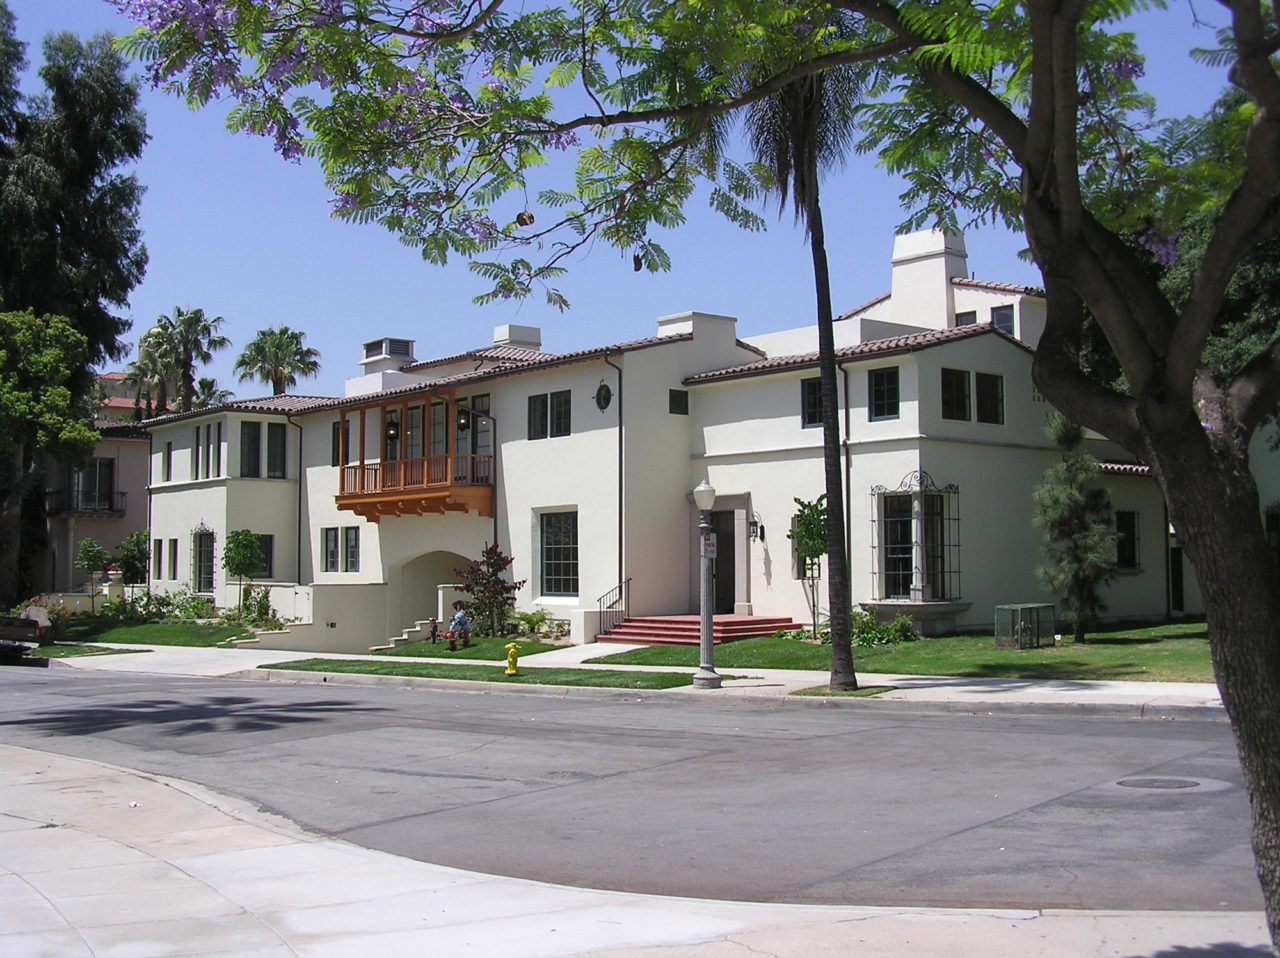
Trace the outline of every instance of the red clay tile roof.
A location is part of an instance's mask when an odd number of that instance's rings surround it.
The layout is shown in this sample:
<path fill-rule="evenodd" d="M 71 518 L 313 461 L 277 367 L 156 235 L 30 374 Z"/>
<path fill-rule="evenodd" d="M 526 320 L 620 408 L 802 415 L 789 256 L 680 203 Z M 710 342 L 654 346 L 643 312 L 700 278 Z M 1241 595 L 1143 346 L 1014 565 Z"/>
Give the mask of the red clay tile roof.
<path fill-rule="evenodd" d="M 556 355 L 538 350 L 507 344 L 484 347 L 440 358 L 415 362 L 400 367 L 400 371 L 413 372 L 444 365 L 471 360 L 483 360 L 506 363 L 521 363 L 538 361 Z"/>
<path fill-rule="evenodd" d="M 330 405 L 335 401 L 333 397 L 320 397 L 285 394 L 251 399 L 231 400 L 221 405 L 200 408 L 185 412 L 170 413 L 142 421 L 147 427 L 158 426 L 206 415 L 227 412 L 245 412 L 257 414 L 268 414 L 287 415 L 307 412 Z"/>
<path fill-rule="evenodd" d="M 1025 344 L 988 323 L 983 323 L 943 330 L 933 330 L 904 336 L 875 340 L 836 350 L 837 363 L 909 353 L 981 335 L 995 335 L 1030 353 L 1031 349 Z M 692 385 L 772 374 L 777 372 L 816 367 L 819 361 L 817 352 L 775 357 L 751 363 L 694 375 L 686 378 L 683 384 Z"/>
<path fill-rule="evenodd" d="M 845 320 L 863 312 L 873 306 L 890 299 L 891 293 L 884 293 L 836 317 L 835 321 Z"/>
<path fill-rule="evenodd" d="M 1003 292 L 1037 296 L 1043 297 L 1043 290 L 1036 287 L 1022 286 L 958 277 L 951 279 L 952 285 L 970 288 L 983 289 L 996 292 Z"/>

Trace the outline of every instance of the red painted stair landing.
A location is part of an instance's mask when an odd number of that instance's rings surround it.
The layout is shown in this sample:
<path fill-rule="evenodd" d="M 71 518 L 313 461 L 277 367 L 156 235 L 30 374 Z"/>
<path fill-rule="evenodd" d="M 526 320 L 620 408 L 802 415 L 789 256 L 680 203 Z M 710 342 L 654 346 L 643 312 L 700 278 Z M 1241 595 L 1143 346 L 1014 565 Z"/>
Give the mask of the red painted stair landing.
<path fill-rule="evenodd" d="M 700 619 L 698 615 L 666 615 L 628 618 L 610 631 L 596 636 L 596 642 L 632 643 L 637 644 L 698 645 L 700 637 Z M 713 616 L 713 639 L 716 644 L 754 637 L 772 635 L 779 630 L 794 631 L 805 627 L 786 616 L 751 616 L 726 614 Z"/>

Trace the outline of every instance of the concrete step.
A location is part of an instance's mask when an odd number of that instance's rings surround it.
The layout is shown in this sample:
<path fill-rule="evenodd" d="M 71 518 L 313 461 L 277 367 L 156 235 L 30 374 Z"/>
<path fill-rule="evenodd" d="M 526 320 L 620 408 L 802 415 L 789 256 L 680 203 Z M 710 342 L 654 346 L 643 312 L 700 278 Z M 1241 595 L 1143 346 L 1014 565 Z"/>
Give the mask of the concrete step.
<path fill-rule="evenodd" d="M 630 617 L 608 632 L 596 636 L 596 642 L 648 644 L 697 644 L 700 640 L 700 618 L 695 615 Z M 773 634 L 780 630 L 791 631 L 801 629 L 801 625 L 787 617 L 718 615 L 713 617 L 713 641 L 718 644 L 725 642 Z"/>

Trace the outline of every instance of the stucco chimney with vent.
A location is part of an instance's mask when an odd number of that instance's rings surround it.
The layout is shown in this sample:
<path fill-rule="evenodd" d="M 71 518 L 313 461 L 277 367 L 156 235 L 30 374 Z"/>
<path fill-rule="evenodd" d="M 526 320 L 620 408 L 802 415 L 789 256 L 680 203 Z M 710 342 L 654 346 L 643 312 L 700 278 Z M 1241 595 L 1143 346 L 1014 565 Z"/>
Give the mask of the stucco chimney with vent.
<path fill-rule="evenodd" d="M 406 365 L 414 362 L 414 340 L 391 338 L 389 337 L 366 342 L 363 347 L 363 357 L 360 362 L 365 374 L 375 373 L 392 370 L 397 370 Z"/>
<path fill-rule="evenodd" d="M 540 327 L 507 324 L 495 326 L 494 331 L 493 346 L 513 346 L 533 350 L 541 350 L 541 338 Z"/>

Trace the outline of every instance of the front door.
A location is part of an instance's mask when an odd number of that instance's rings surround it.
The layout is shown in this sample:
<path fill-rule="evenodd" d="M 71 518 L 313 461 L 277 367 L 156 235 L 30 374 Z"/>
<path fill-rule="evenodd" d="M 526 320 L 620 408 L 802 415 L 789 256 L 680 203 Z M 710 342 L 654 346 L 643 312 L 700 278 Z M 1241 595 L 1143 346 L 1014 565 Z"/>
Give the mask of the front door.
<path fill-rule="evenodd" d="M 717 555 L 713 563 L 713 610 L 715 614 L 733 614 L 735 606 L 735 580 L 736 576 L 734 511 L 730 510 L 712 512 L 712 529 L 716 538 Z"/>

